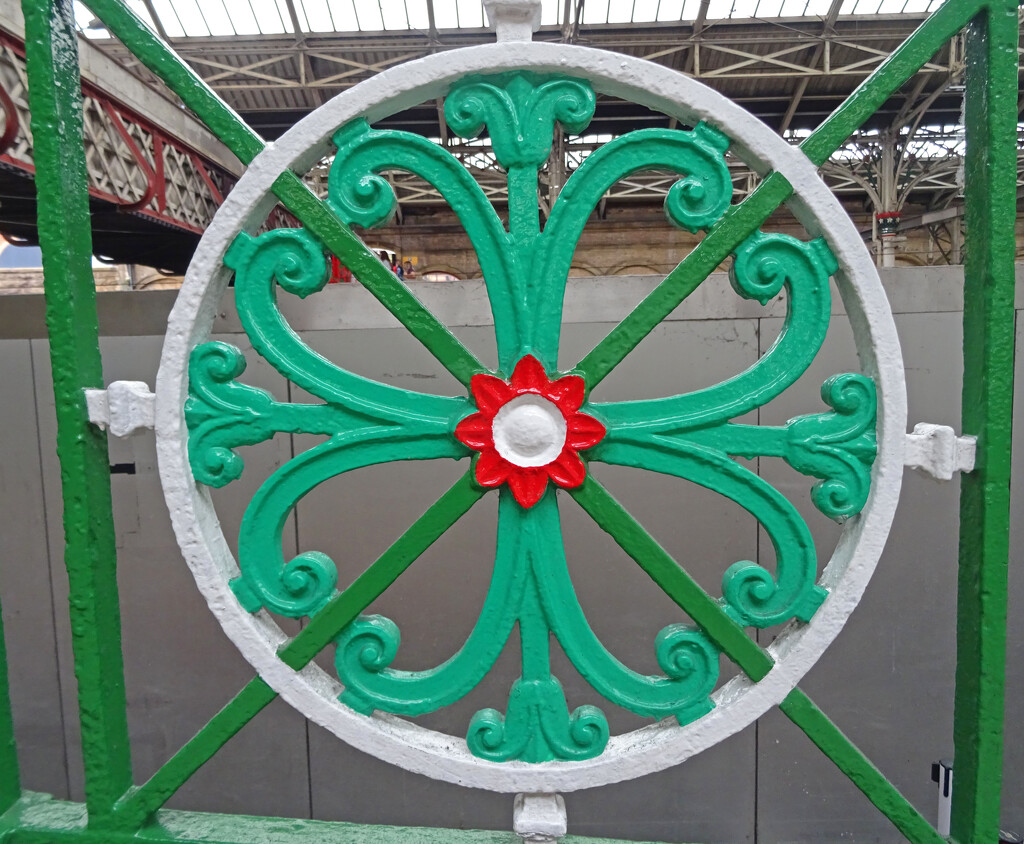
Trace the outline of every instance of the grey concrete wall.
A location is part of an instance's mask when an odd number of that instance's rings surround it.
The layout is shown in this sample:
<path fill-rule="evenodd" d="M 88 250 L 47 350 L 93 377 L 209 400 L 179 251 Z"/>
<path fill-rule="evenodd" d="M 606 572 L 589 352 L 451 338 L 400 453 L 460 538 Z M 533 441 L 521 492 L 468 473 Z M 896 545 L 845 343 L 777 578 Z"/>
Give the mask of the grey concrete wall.
<path fill-rule="evenodd" d="M 958 488 L 910 473 L 887 549 L 861 606 L 802 687 L 929 818 L 934 818 L 936 793 L 929 779 L 930 762 L 950 754 L 955 650 L 954 614 Z M 0 303 L 0 420 L 0 506 L 3 516 L 0 586 L 11 664 L 16 722 L 26 787 L 81 799 L 82 787 L 60 521 L 59 475 L 54 452 L 54 413 L 40 300 L 20 295 Z M 729 842 L 899 841 L 892 827 L 797 729 L 775 711 L 726 742 L 674 769 L 636 781 L 568 795 L 570 832 L 641 840 Z M 199 596 L 173 538 L 159 486 L 152 436 L 111 441 L 111 463 L 134 463 L 137 474 L 112 476 L 124 626 L 126 674 L 136 780 L 145 779 L 251 677 L 251 670 L 224 637 Z M 257 717 L 176 795 L 171 804 L 183 808 L 386 823 L 508 829 L 512 797 L 451 786 L 406 773 L 353 750 L 277 701 Z M 723 277 L 712 277 L 599 387 L 597 399 L 626 399 L 700 388 L 748 367 L 778 334 L 783 311 L 779 302 L 764 308 L 734 296 Z M 337 560 L 343 582 L 385 548 L 463 469 L 449 460 L 365 469 L 330 481 L 303 500 L 286 534 L 287 552 L 320 549 Z M 373 606 L 402 627 L 401 667 L 426 667 L 447 658 L 463 641 L 487 587 L 495 512 L 489 497 L 441 540 Z M 598 465 L 594 472 L 708 590 L 717 591 L 723 567 L 740 558 L 772 563 L 757 525 L 744 511 L 682 481 Z M 287 297 L 283 310 L 311 346 L 356 372 L 412 389 L 456 393 L 459 387 L 361 287 L 336 285 L 304 303 Z M 885 276 L 906 358 L 911 420 L 959 425 L 961 278 L 958 268 L 891 271 Z M 562 508 L 569 562 L 588 618 L 616 655 L 637 669 L 656 670 L 651 643 L 659 628 L 678 619 L 677 610 L 568 499 Z M 105 378 L 153 381 L 172 293 L 106 294 L 100 298 Z M 1024 578 L 1020 571 L 1021 495 L 1015 496 L 1004 826 L 1024 830 L 1024 625 Z M 561 364 L 572 365 L 658 281 L 653 277 L 572 279 L 567 302 Z M 825 348 L 808 373 L 786 394 L 751 416 L 768 425 L 823 408 L 817 391 L 827 375 L 857 367 L 848 324 L 838 304 Z M 481 284 L 417 285 L 416 291 L 486 363 L 495 358 Z M 234 543 L 245 506 L 260 482 L 313 438 L 282 436 L 245 450 L 246 474 L 215 496 L 226 536 Z M 462 735 L 470 713 L 486 705 L 501 708 L 517 664 L 513 641 L 494 672 L 466 701 L 422 721 Z M 822 562 L 830 555 L 838 529 L 809 505 L 809 480 L 764 458 L 758 471 L 794 500 L 813 530 Z M 249 350 L 245 379 L 283 399 L 302 400 L 298 390 Z M 571 705 L 600 702 L 555 649 L 554 659 Z M 214 334 L 249 349 L 228 302 Z M 605 705 L 614 732 L 633 727 L 641 720 Z"/>

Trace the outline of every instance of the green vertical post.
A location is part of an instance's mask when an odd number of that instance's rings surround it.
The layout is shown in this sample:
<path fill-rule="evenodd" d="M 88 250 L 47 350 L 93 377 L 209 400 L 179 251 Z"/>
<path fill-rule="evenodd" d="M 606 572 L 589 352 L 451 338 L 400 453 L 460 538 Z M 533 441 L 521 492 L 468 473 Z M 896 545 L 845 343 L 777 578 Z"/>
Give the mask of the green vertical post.
<path fill-rule="evenodd" d="M 86 795 L 90 826 L 100 827 L 110 818 L 114 803 L 131 785 L 115 550 L 106 436 L 88 421 L 83 389 L 103 387 L 94 283 L 91 268 L 91 239 L 77 43 L 71 0 L 24 0 L 27 67 L 36 174 L 39 239 L 43 258 L 45 300 L 57 418 L 57 451 L 61 467 L 66 562 L 70 588 L 70 616 L 80 712 Z"/>
<path fill-rule="evenodd" d="M 15 739 L 11 704 L 9 692 L 9 680 L 7 667 L 6 646 L 3 632 L 2 611 L 0 611 L 0 814 L 6 812 L 20 797 L 20 778 Z"/>
<path fill-rule="evenodd" d="M 951 826 L 951 837 L 961 844 L 990 844 L 998 839 L 1002 758 L 1009 525 L 1011 422 L 1014 358 L 1014 279 L 1016 180 L 1006 176 L 1017 171 L 1018 18 L 1016 0 L 995 0 L 971 22 L 967 32 L 965 217 L 968 237 L 964 297 L 964 378 L 962 414 L 963 432 L 978 437 L 976 470 L 962 477 L 957 623 L 957 660 L 954 729 L 955 768 Z"/>

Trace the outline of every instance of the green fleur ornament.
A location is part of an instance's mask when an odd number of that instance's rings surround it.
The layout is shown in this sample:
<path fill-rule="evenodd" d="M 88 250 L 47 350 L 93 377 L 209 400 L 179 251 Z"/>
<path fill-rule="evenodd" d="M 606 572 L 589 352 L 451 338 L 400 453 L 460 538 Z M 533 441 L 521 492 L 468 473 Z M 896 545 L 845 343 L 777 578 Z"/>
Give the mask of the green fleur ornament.
<path fill-rule="evenodd" d="M 492 761 L 580 760 L 600 755 L 610 739 L 606 715 L 590 702 L 571 711 L 549 661 L 552 636 L 598 697 L 641 716 L 689 723 L 712 710 L 724 631 L 810 620 L 828 593 L 816 582 L 818 559 L 808 527 L 790 502 L 772 485 L 733 458 L 775 457 L 811 478 L 811 500 L 822 513 L 839 520 L 855 517 L 866 504 L 876 447 L 876 395 L 873 380 L 860 374 L 836 374 L 822 385 L 825 412 L 798 417 L 776 428 L 734 422 L 787 390 L 816 358 L 828 328 L 835 259 L 825 242 L 756 232 L 735 250 L 729 277 L 737 295 L 763 304 L 784 293 L 787 305 L 785 324 L 773 346 L 744 373 L 699 391 L 649 400 L 606 403 L 591 402 L 583 375 L 556 371 L 564 290 L 576 244 L 590 214 L 613 183 L 643 169 L 669 170 L 679 176 L 664 201 L 669 221 L 694 233 L 713 229 L 731 204 L 732 184 L 724 157 L 730 139 L 705 122 L 689 130 L 647 129 L 628 133 L 596 150 L 571 174 L 541 227 L 537 195 L 539 170 L 550 154 L 555 128 L 582 133 L 594 115 L 595 94 L 587 82 L 563 76 L 511 73 L 465 78 L 449 90 L 444 113 L 453 132 L 466 139 L 486 133 L 508 178 L 509 208 L 507 228 L 468 171 L 446 150 L 410 132 L 374 130 L 362 119 L 338 128 L 326 202 L 344 223 L 370 228 L 388 223 L 397 203 L 384 171 L 402 169 L 431 183 L 459 217 L 479 258 L 494 320 L 499 369 L 467 375 L 465 396 L 450 398 L 400 389 L 354 375 L 314 352 L 288 326 L 277 305 L 278 288 L 302 297 L 317 294 L 328 278 L 324 245 L 307 229 L 280 229 L 257 236 L 238 234 L 224 261 L 234 272 L 238 313 L 254 350 L 319 403 L 287 404 L 238 381 L 246 366 L 239 350 L 221 342 L 203 343 L 191 352 L 186 408 L 189 460 L 197 482 L 223 487 L 245 471 L 238 449 L 283 432 L 320 434 L 326 440 L 280 467 L 259 487 L 242 520 L 234 593 L 246 611 L 314 618 L 336 595 L 337 569 L 329 556 L 312 549 L 286 561 L 281 552 L 284 523 L 304 495 L 337 474 L 391 460 L 469 458 L 477 495 L 497 491 L 499 517 L 491 585 L 473 629 L 459 651 L 436 667 L 410 671 L 392 668 L 401 646 L 400 628 L 382 615 L 362 615 L 347 624 L 335 640 L 334 667 L 345 688 L 340 699 L 356 712 L 419 716 L 461 700 L 488 673 L 514 632 L 521 642 L 522 667 L 502 708 L 477 711 L 467 726 L 466 743 L 473 755 Z M 621 663 L 595 634 L 578 600 L 565 560 L 558 496 L 572 495 L 599 522 L 615 519 L 621 542 L 647 571 L 685 577 L 589 474 L 592 462 L 624 465 L 679 477 L 725 497 L 755 517 L 775 546 L 775 571 L 739 560 L 722 572 L 721 594 L 701 624 L 669 624 L 650 644 L 661 673 L 644 675 Z"/>

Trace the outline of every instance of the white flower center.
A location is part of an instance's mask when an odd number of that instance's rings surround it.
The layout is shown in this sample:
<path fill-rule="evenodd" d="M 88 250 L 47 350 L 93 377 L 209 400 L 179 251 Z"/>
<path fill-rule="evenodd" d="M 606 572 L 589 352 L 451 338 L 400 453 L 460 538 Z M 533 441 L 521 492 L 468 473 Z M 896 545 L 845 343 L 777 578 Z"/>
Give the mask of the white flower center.
<path fill-rule="evenodd" d="M 496 450 L 508 462 L 520 467 L 537 467 L 547 465 L 558 457 L 565 444 L 567 432 L 566 420 L 558 407 L 548 400 L 536 394 L 523 394 L 513 399 L 500 408 L 493 420 L 492 434 Z"/>

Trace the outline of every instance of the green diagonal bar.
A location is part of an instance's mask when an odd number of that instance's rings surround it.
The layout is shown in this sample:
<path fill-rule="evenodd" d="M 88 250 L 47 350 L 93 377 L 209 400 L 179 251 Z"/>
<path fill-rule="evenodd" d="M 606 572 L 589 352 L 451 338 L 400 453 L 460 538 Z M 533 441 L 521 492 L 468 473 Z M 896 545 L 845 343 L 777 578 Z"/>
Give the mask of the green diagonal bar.
<path fill-rule="evenodd" d="M 740 204 L 731 208 L 691 253 L 626 317 L 578 364 L 575 370 L 584 376 L 589 390 L 601 382 L 622 359 L 680 304 L 750 235 L 792 194 L 792 187 L 780 174 L 773 172 Z M 947 0 L 944 4 L 931 16 L 859 86 L 855 92 L 801 144 L 801 150 L 819 167 L 888 99 L 985 5 L 984 0 Z"/>
<path fill-rule="evenodd" d="M 373 563 L 346 589 L 325 606 L 293 640 L 280 651 L 281 659 L 295 670 L 301 669 L 335 638 L 342 628 L 354 619 L 485 494 L 485 490 L 475 487 L 468 472 L 430 507 Z M 143 785 L 127 793 L 117 804 L 115 814 L 126 823 L 140 825 L 168 799 L 237 732 L 276 697 L 276 693 L 258 676 L 248 683 L 226 706 Z"/>
<path fill-rule="evenodd" d="M 780 704 L 780 708 L 811 740 L 899 830 L 912 844 L 946 844 L 946 839 L 939 835 L 916 809 L 814 703 L 799 689 L 793 689 Z"/>
<path fill-rule="evenodd" d="M 272 189 L 284 205 L 355 273 L 366 288 L 461 382 L 468 385 L 471 375 L 486 369 L 445 326 L 413 296 L 406 286 L 380 264 L 336 214 L 324 205 L 295 174 L 288 172 L 278 178 Z M 246 166 L 265 147 L 263 140 L 121 0 L 90 0 L 86 5 L 123 44 L 148 68 L 165 82 Z"/>
<path fill-rule="evenodd" d="M 246 166 L 265 146 L 263 139 L 249 127 L 235 111 L 229 106 L 164 42 L 121 0 L 90 0 L 85 4 L 102 22 L 113 36 L 117 38 L 179 97 L 235 155 Z"/>
<path fill-rule="evenodd" d="M 580 487 L 567 491 L 585 511 L 637 563 L 668 596 L 680 606 L 754 682 L 764 679 L 774 665 L 774 661 L 692 578 L 591 474 Z"/>

